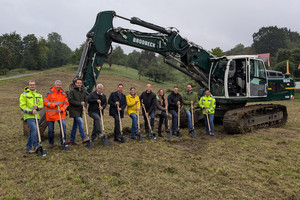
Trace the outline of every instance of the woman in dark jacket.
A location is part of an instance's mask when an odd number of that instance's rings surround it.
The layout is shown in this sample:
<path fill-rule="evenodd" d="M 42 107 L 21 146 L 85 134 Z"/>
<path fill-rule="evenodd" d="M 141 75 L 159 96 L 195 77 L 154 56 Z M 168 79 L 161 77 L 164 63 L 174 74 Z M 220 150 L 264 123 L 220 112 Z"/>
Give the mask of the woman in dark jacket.
<path fill-rule="evenodd" d="M 166 99 L 164 97 L 164 90 L 162 89 L 161 88 L 158 92 L 156 104 L 156 110 L 155 114 L 159 116 L 158 134 L 159 137 L 163 137 L 161 133 L 161 127 L 162 129 L 163 120 L 165 123 L 165 130 L 168 131 L 168 124 L 167 120 L 168 120 L 166 112 Z"/>
<path fill-rule="evenodd" d="M 85 135 L 84 132 L 82 116 L 82 111 L 85 111 L 86 107 L 86 93 L 82 86 L 82 80 L 77 78 L 74 88 L 70 91 L 69 96 L 69 111 L 70 117 L 74 119 L 72 130 L 71 132 L 70 143 L 74 145 L 80 145 L 75 142 L 75 138 L 77 130 L 77 127 L 79 127 L 80 136 L 81 136 L 83 143 L 89 141 Z"/>

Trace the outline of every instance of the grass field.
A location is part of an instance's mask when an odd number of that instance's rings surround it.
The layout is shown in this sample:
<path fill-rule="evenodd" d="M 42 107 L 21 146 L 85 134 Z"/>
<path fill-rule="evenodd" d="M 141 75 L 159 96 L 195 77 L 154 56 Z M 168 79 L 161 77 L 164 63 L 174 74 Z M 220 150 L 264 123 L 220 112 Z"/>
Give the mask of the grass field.
<path fill-rule="evenodd" d="M 60 150 L 58 131 L 58 124 L 55 125 L 55 147 L 47 150 L 47 157 L 25 154 L 25 147 L 27 139 L 22 132 L 21 112 L 19 108 L 19 96 L 30 79 L 36 80 L 38 92 L 45 95 L 56 79 L 61 79 L 63 83 L 63 88 L 67 89 L 74 76 L 76 67 L 69 66 L 43 72 L 42 74 L 2 81 L 0 86 L 2 93 L 0 97 L 0 138 L 0 199 L 173 199 L 300 199 L 300 103 L 296 93 L 296 100 L 276 102 L 287 106 L 289 117 L 285 126 L 280 128 L 262 129 L 252 133 L 236 135 L 229 135 L 224 132 L 222 125 L 215 125 L 215 138 L 200 134 L 203 130 L 203 123 L 197 126 L 198 137 L 194 139 L 187 136 L 187 130 L 183 129 L 183 137 L 169 140 L 165 137 L 157 141 L 145 140 L 139 143 L 131 140 L 123 144 L 115 143 L 110 139 L 109 146 L 104 147 L 100 141 L 95 141 L 93 149 L 89 149 L 84 146 L 71 146 L 69 151 Z M 148 80 L 143 78 L 140 82 L 131 69 L 113 66 L 112 71 L 104 69 L 98 80 L 105 85 L 104 93 L 108 95 L 117 88 L 117 83 L 124 82 L 124 94 L 129 93 L 130 86 L 136 86 L 139 95 L 143 91 Z M 105 128 L 108 135 L 112 134 L 113 122 L 106 109 L 105 114 Z M 67 136 L 69 140 L 73 120 L 67 118 Z M 124 127 L 129 127 L 131 121 L 127 114 L 123 121 Z M 47 148 L 48 144 L 46 132 L 43 139 L 43 146 Z M 155 92 L 164 85 L 152 84 Z M 92 121 L 89 117 L 89 129 L 92 130 Z M 76 138 L 79 143 L 80 138 L 77 132 Z M 167 88 L 172 87 L 170 82 Z"/>

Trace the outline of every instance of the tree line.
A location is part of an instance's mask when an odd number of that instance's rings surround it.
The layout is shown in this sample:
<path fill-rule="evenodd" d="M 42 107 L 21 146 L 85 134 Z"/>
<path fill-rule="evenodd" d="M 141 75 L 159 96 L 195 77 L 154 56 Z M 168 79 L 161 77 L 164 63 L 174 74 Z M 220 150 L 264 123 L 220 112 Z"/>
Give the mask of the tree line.
<path fill-rule="evenodd" d="M 26 35 L 22 39 L 21 34 L 13 33 L 0 35 L 0 74 L 6 74 L 10 69 L 21 68 L 26 68 L 32 70 L 44 69 L 61 66 L 67 64 L 78 64 L 83 50 L 83 44 L 78 48 L 73 51 L 63 42 L 61 35 L 55 32 L 49 33 L 46 39 L 42 37 L 38 38 L 33 34 Z M 267 68 L 282 71 L 284 74 L 286 70 L 286 60 L 290 60 L 290 71 L 294 77 L 300 77 L 300 70 L 297 69 L 300 62 L 300 36 L 298 32 L 294 32 L 287 28 L 278 28 L 277 26 L 261 27 L 257 32 L 252 34 L 253 42 L 248 48 L 242 44 L 238 44 L 228 51 L 224 51 L 219 47 L 209 50 L 214 56 L 253 54 L 270 53 L 272 66 L 267 66 Z M 163 58 L 152 52 L 135 50 L 127 55 L 120 46 L 116 46 L 106 60 L 110 67 L 114 64 L 133 68 L 138 70 L 139 76 L 146 76 L 156 82 L 163 81 L 167 81 L 173 79 L 172 74 L 169 73 L 170 67 L 163 62 Z"/>
<path fill-rule="evenodd" d="M 8 34 L 3 34 L 0 38 L 0 74 L 5 75 L 9 70 L 19 68 L 25 68 L 31 70 L 35 70 L 46 69 L 60 66 L 71 63 L 71 56 L 73 52 L 66 44 L 62 42 L 62 37 L 58 33 L 54 32 L 48 34 L 47 39 L 42 37 L 38 38 L 33 34 L 28 34 L 22 38 L 21 35 L 15 32 Z"/>

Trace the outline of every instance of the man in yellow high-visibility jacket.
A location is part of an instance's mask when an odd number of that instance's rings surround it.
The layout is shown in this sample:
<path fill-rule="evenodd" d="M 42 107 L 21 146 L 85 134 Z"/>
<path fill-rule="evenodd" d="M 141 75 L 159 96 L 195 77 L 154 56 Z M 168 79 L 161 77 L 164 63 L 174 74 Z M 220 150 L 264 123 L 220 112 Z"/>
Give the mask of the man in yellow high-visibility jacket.
<path fill-rule="evenodd" d="M 216 101 L 212 95 L 209 89 L 206 89 L 205 91 L 205 95 L 202 97 L 201 98 L 199 102 L 199 106 L 202 108 L 204 116 L 205 124 L 206 128 L 205 132 L 206 134 L 208 133 L 212 136 L 214 136 L 214 116 L 216 104 Z M 209 120 L 209 125 L 207 120 L 207 119 Z M 210 129 L 209 127 L 210 125 Z"/>
<path fill-rule="evenodd" d="M 37 128 L 38 124 L 36 124 L 35 117 L 36 114 L 38 119 L 40 118 L 38 112 L 39 111 L 43 108 L 43 99 L 42 95 L 36 92 L 36 88 L 35 81 L 29 81 L 28 86 L 25 87 L 24 91 L 20 96 L 20 100 L 19 98 L 20 103 L 20 107 L 23 112 L 23 118 L 27 123 L 30 129 L 30 132 L 28 136 L 28 139 L 26 147 L 26 153 L 35 153 L 38 146 L 37 135 Z M 32 145 L 33 147 L 35 149 L 32 149 Z"/>

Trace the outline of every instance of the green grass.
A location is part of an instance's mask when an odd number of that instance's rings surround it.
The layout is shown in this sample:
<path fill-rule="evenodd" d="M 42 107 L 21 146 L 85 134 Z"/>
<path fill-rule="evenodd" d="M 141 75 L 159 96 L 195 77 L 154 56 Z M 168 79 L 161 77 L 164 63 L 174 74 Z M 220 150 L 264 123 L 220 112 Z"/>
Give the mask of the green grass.
<path fill-rule="evenodd" d="M 59 143 L 58 124 L 55 124 L 55 147 L 47 150 L 47 157 L 24 154 L 27 139 L 22 132 L 21 112 L 18 106 L 19 97 L 29 78 L 36 80 L 38 92 L 44 95 L 55 80 L 59 79 L 63 80 L 63 88 L 67 88 L 75 75 L 76 67 L 72 65 L 54 69 L 29 77 L 23 77 L 8 81 L 1 81 L 0 112 L 0 199 L 299 199 L 300 193 L 300 130 L 299 125 L 300 101 L 284 101 L 276 102 L 287 106 L 289 117 L 285 127 L 258 130 L 249 134 L 231 135 L 226 134 L 221 124 L 215 124 L 215 137 L 200 134 L 204 131 L 203 122 L 196 124 L 197 138 L 193 139 L 188 136 L 186 128 L 182 128 L 183 138 L 173 137 L 170 141 L 165 137 L 156 141 L 146 139 L 142 142 L 130 140 L 123 144 L 116 143 L 109 139 L 109 146 L 104 147 L 100 141 L 95 141 L 93 149 L 89 149 L 84 146 L 70 146 L 70 150 L 66 152 L 60 149 Z M 108 95 L 117 88 L 117 85 L 121 80 L 124 84 L 124 93 L 128 94 L 130 86 L 135 85 L 139 94 L 144 89 L 148 79 L 138 80 L 133 71 L 127 70 L 121 67 L 116 68 L 122 72 L 122 76 L 107 74 L 105 67 L 99 77 L 104 85 L 104 93 Z M 104 114 L 105 132 L 111 137 L 113 130 L 113 119 L 108 116 L 108 108 Z M 67 117 L 67 137 L 69 140 L 73 120 Z M 131 119 L 125 114 L 123 121 L 124 127 L 130 127 Z M 47 134 L 43 136 L 43 146 L 47 148 Z M 153 84 L 154 92 L 165 85 Z M 93 125 L 92 119 L 88 117 L 90 133 Z M 77 132 L 76 140 L 80 143 L 80 138 Z"/>
<path fill-rule="evenodd" d="M 295 95 L 294 100 L 300 100 L 300 89 L 295 89 Z"/>

